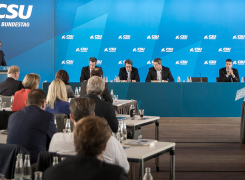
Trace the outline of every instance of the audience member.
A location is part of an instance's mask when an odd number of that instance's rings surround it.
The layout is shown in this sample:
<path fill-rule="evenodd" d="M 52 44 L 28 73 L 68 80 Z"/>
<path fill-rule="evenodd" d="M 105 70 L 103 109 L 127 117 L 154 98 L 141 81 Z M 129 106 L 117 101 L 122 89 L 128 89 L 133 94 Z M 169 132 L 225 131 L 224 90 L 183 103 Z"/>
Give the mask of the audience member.
<path fill-rule="evenodd" d="M 10 115 L 8 123 L 8 129 L 7 144 L 17 144 L 23 146 L 28 152 L 29 150 L 30 156 L 31 164 L 36 163 L 39 152 L 48 150 L 50 141 L 51 141 L 52 137 L 57 131 L 57 129 L 54 123 L 54 115 L 48 112 L 44 111 L 46 105 L 45 98 L 46 100 L 46 95 L 44 91 L 38 89 L 34 89 L 29 92 L 26 103 L 27 107 L 22 108 L 21 110 Z"/>
<path fill-rule="evenodd" d="M 14 95 L 16 91 L 20 90 L 24 87 L 23 86 L 21 81 L 18 81 L 20 75 L 20 71 L 19 67 L 14 65 L 15 66 L 10 66 L 7 73 L 8 74 L 6 80 L 1 83 L 0 84 L 0 95 L 9 96 L 10 96 Z"/>
<path fill-rule="evenodd" d="M 100 97 L 101 97 L 101 99 L 108 102 L 113 103 L 113 100 L 110 94 L 109 88 L 107 83 L 105 83 L 105 88 L 103 92 Z M 103 78 L 103 72 L 101 68 L 96 68 L 92 70 L 91 73 L 91 77 L 96 76 Z M 86 90 L 88 81 L 86 80 L 84 80 L 81 85 L 81 88 L 80 97 L 84 97 L 87 93 Z"/>
<path fill-rule="evenodd" d="M 45 109 L 45 111 L 55 114 L 66 114 L 69 116 L 70 113 L 69 108 L 69 102 L 67 102 L 67 96 L 66 87 L 63 81 L 59 79 L 54 79 L 50 85 L 49 86 L 47 97 L 47 105 Z"/>
<path fill-rule="evenodd" d="M 118 165 L 124 168 L 127 173 L 129 170 L 129 164 L 127 160 L 127 157 L 124 150 L 122 146 L 117 140 L 115 137 L 111 136 L 108 141 L 107 144 L 106 148 L 103 154 L 103 158 L 105 162 Z M 74 122 L 74 126 L 76 127 L 77 122 L 84 117 L 89 116 L 94 116 L 95 104 L 93 100 L 89 98 L 77 98 L 72 101 L 70 105 L 70 113 L 71 111 L 70 117 L 73 122 Z M 56 133 L 53 137 L 50 144 L 49 149 L 50 152 L 55 152 L 59 154 L 74 155 L 76 154 L 74 143 L 74 137 L 73 133 Z"/>
<path fill-rule="evenodd" d="M 18 111 L 22 109 L 24 107 L 26 107 L 26 103 L 27 97 L 29 92 L 34 89 L 38 89 L 38 88 L 40 81 L 40 76 L 36 74 L 32 73 L 33 74 L 27 74 L 22 82 L 24 88 L 19 91 L 18 91 L 15 93 L 13 102 L 12 107 L 12 111 Z"/>
<path fill-rule="evenodd" d="M 113 132 L 117 132 L 118 130 L 118 121 L 115 114 L 115 110 L 112 104 L 108 102 L 106 102 L 100 99 L 99 96 L 101 95 L 105 88 L 105 81 L 101 78 L 96 76 L 92 76 L 88 81 L 87 86 L 87 92 L 88 94 L 83 97 L 86 97 L 91 98 L 95 103 L 96 104 L 95 111 L 96 116 L 102 117 L 106 119 L 109 125 Z"/>
<path fill-rule="evenodd" d="M 43 179 L 46 180 L 65 180 L 69 179 L 98 180 L 126 180 L 127 178 L 125 172 L 121 167 L 114 165 L 108 164 L 101 161 L 103 160 L 102 155 L 106 147 L 108 139 L 111 137 L 111 133 L 108 128 L 108 124 L 104 119 L 94 116 L 90 116 L 82 119 L 77 123 L 75 128 L 74 135 L 74 139 L 75 149 L 78 154 L 74 157 L 70 157 L 56 165 L 51 167 L 44 172 Z"/>
<path fill-rule="evenodd" d="M 59 70 L 56 74 L 55 78 L 57 79 L 61 79 L 65 84 L 67 93 L 67 97 L 70 98 L 75 98 L 74 92 L 73 91 L 70 85 L 69 84 L 69 77 L 68 73 L 64 70 Z"/>

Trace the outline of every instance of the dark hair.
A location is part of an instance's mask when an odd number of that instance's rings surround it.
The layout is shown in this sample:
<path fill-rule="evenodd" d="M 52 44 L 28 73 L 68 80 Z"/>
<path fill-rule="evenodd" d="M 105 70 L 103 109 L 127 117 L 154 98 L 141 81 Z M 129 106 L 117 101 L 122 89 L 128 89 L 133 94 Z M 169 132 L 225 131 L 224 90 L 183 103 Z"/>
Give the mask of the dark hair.
<path fill-rule="evenodd" d="M 98 76 L 99 77 L 103 76 L 103 72 L 101 68 L 97 67 L 98 68 L 94 68 L 91 72 L 91 77 L 94 76 Z"/>
<path fill-rule="evenodd" d="M 234 62 L 230 59 L 227 59 L 226 62 Z"/>
<path fill-rule="evenodd" d="M 39 89 L 35 89 L 31 90 L 28 94 L 27 101 L 27 106 L 32 105 L 36 105 L 40 107 L 45 100 L 46 98 L 46 94 L 43 90 Z"/>
<path fill-rule="evenodd" d="M 126 59 L 128 60 L 125 60 L 124 64 L 126 65 L 126 63 L 129 64 L 133 65 L 132 61 L 130 59 Z"/>
<path fill-rule="evenodd" d="M 159 58 L 155 58 L 154 61 L 155 62 L 159 63 L 157 64 L 162 64 L 162 60 Z"/>
<path fill-rule="evenodd" d="M 96 156 L 101 154 L 104 149 L 107 142 L 111 135 L 111 133 L 108 127 L 108 125 L 107 121 L 99 117 L 93 116 L 89 116 L 82 119 L 76 124 L 74 132 L 74 140 L 75 148 L 76 152 L 85 156 Z"/>
<path fill-rule="evenodd" d="M 95 103 L 92 99 L 88 98 L 77 98 L 73 100 L 72 100 L 70 104 L 70 111 L 73 117 L 76 122 L 81 119 L 87 116 L 92 116 L 94 112 L 95 108 Z"/>
<path fill-rule="evenodd" d="M 68 73 L 64 70 L 59 70 L 56 74 L 55 78 L 62 80 L 67 86 L 69 83 L 69 77 Z"/>
<path fill-rule="evenodd" d="M 89 61 L 97 63 L 97 59 L 95 57 L 91 57 L 90 56 Z"/>

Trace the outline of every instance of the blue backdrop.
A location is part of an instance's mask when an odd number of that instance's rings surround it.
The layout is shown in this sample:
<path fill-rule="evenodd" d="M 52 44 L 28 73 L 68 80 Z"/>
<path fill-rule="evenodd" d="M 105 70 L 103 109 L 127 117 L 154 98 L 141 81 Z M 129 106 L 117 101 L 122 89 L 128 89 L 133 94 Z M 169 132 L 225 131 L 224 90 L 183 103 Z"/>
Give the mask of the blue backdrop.
<path fill-rule="evenodd" d="M 123 61 L 129 58 L 139 70 L 141 81 L 144 81 L 153 59 L 159 57 L 163 59 L 163 65 L 169 67 L 175 79 L 180 76 L 182 81 L 186 80 L 187 76 L 199 76 L 199 73 L 209 78 L 209 82 L 214 82 L 218 74 L 218 69 L 224 66 L 226 58 L 234 59 L 234 68 L 238 69 L 241 76 L 245 76 L 244 68 L 245 60 L 244 55 L 245 41 L 244 28 L 245 4 L 243 0 L 215 0 L 145 0 L 141 1 L 135 0 L 61 0 L 57 1 L 53 0 L 34 1 L 28 0 L 0 0 L 0 41 L 2 41 L 2 49 L 5 54 L 8 65 L 18 65 L 21 69 L 21 81 L 27 73 L 35 72 L 41 76 L 41 81 L 52 81 L 56 72 L 60 69 L 68 70 L 71 82 L 78 82 L 82 67 L 88 65 L 88 58 L 92 56 L 96 57 L 106 76 L 111 80 L 118 74 L 119 68 L 123 66 Z"/>
<path fill-rule="evenodd" d="M 215 82 L 220 68 L 224 67 L 226 58 L 230 58 L 234 60 L 234 68 L 238 69 L 241 76 L 245 76 L 244 67 L 245 61 L 244 50 L 245 46 L 244 33 L 245 26 L 243 18 L 245 15 L 245 3 L 241 0 L 215 0 L 148 0 L 141 1 L 135 0 L 108 0 L 78 1 L 59 0 L 55 5 L 55 72 L 60 69 L 64 69 L 68 71 L 72 82 L 78 82 L 80 76 L 81 68 L 88 65 L 88 59 L 92 56 L 96 57 L 106 76 L 111 80 L 119 73 L 119 68 L 123 66 L 123 61 L 128 58 L 133 61 L 133 65 L 139 69 L 140 78 L 144 83 L 148 70 L 152 65 L 152 60 L 158 57 L 162 58 L 164 66 L 169 67 L 176 81 L 179 75 L 182 80 L 186 80 L 187 76 L 195 76 L 199 77 L 199 72 L 203 76 L 208 77 L 209 82 Z"/>

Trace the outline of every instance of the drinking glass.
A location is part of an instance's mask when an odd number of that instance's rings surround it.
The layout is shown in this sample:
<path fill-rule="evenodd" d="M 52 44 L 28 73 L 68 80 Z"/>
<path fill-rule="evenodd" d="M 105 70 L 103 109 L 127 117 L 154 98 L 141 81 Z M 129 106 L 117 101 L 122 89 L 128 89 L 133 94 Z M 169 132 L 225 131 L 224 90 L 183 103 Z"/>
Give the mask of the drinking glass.
<path fill-rule="evenodd" d="M 4 103 L 0 102 L 0 110 L 4 109 L 3 108 L 3 104 Z"/>
<path fill-rule="evenodd" d="M 42 180 L 42 172 L 41 171 L 37 171 L 33 174 L 35 174 L 35 180 Z"/>
<path fill-rule="evenodd" d="M 65 128 L 64 130 L 63 128 L 63 132 L 66 133 L 71 133 L 71 127 L 70 120 L 71 119 L 67 118 L 65 120 L 64 118 Z"/>
<path fill-rule="evenodd" d="M 139 109 L 140 119 L 143 120 L 144 113 L 144 109 Z"/>
<path fill-rule="evenodd" d="M 118 95 L 114 95 L 114 102 L 117 102 L 118 98 Z"/>

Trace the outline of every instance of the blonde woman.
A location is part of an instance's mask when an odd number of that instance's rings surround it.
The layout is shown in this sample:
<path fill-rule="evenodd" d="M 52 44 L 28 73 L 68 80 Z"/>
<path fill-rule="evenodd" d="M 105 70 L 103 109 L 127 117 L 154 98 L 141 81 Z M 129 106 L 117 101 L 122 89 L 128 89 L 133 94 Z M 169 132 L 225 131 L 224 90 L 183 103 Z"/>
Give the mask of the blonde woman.
<path fill-rule="evenodd" d="M 67 101 L 67 96 L 66 87 L 63 81 L 59 79 L 54 79 L 50 85 L 49 84 L 49 88 L 46 101 L 47 105 L 45 109 L 45 111 L 55 114 L 67 114 L 69 117 L 70 112 L 69 108 L 69 104 Z"/>
<path fill-rule="evenodd" d="M 30 73 L 32 74 L 27 74 L 22 82 L 24 88 L 16 92 L 15 92 L 14 96 L 14 100 L 12 106 L 12 111 L 18 111 L 22 109 L 24 107 L 26 107 L 26 103 L 27 97 L 30 91 L 34 89 L 38 89 L 38 88 L 40 81 L 40 76 L 34 73 Z"/>

